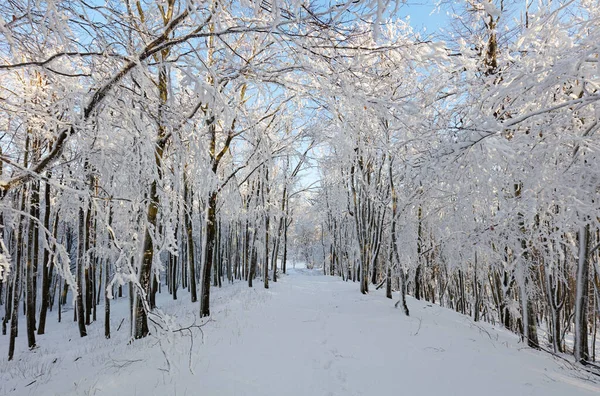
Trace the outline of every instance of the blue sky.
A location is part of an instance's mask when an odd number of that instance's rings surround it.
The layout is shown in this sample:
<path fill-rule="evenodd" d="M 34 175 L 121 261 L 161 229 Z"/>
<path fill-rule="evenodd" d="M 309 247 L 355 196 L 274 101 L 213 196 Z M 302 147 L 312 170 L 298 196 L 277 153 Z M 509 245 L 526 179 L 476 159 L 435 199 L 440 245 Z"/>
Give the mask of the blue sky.
<path fill-rule="evenodd" d="M 427 33 L 435 33 L 439 28 L 444 26 L 449 21 L 445 11 L 443 8 L 439 11 L 432 12 L 435 8 L 436 1 L 430 0 L 432 1 L 423 1 L 419 3 L 409 1 L 406 5 L 401 6 L 398 13 L 400 17 L 410 16 L 410 22 L 414 29 L 421 32 L 425 27 Z"/>

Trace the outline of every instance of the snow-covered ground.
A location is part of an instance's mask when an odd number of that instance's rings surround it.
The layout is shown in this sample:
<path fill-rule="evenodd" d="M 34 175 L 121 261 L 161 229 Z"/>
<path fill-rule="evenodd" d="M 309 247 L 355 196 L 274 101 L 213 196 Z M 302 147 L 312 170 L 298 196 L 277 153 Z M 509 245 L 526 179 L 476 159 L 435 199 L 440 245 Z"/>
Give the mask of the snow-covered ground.
<path fill-rule="evenodd" d="M 87 339 L 79 339 L 71 311 L 65 312 L 63 324 L 56 323 L 53 313 L 47 335 L 38 337 L 39 348 L 31 352 L 26 350 L 24 326 L 19 337 L 15 362 L 5 362 L 9 337 L 0 337 L 0 395 L 272 395 L 374 395 L 378 394 L 441 395 L 521 395 L 568 396 L 600 394 L 600 385 L 568 364 L 549 355 L 526 348 L 515 335 L 487 324 L 473 322 L 468 318 L 438 306 L 408 299 L 412 317 L 404 317 L 382 293 L 377 292 L 364 296 L 357 291 L 358 285 L 319 275 L 319 271 L 296 269 L 265 291 L 260 282 L 251 290 L 243 282 L 213 290 L 212 320 L 200 330 L 193 330 L 193 344 L 187 330 L 168 338 L 151 337 L 128 345 L 127 300 L 123 299 L 113 309 L 113 339 L 104 340 L 102 321 L 90 325 Z M 180 326 L 202 322 L 194 317 L 200 307 L 187 301 L 188 295 L 180 292 L 180 301 L 172 302 L 165 293 L 159 301 L 162 309 Z M 120 331 L 115 329 L 124 317 Z"/>

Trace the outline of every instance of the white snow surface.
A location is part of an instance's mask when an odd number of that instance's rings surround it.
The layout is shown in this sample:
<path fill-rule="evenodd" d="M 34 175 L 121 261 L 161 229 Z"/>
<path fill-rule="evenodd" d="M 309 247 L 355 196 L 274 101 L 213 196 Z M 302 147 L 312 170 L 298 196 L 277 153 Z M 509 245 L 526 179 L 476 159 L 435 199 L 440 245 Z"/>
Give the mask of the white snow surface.
<path fill-rule="evenodd" d="M 38 338 L 39 347 L 33 351 L 26 350 L 25 322 L 22 318 L 15 361 L 7 363 L 8 336 L 0 336 L 0 395 L 312 395 L 375 395 L 379 394 L 440 395 L 521 395 L 568 396 L 600 394 L 600 386 L 596 380 L 551 355 L 525 347 L 514 334 L 486 323 L 475 323 L 469 318 L 433 304 L 408 299 L 411 317 L 405 317 L 380 290 L 364 296 L 358 292 L 358 284 L 320 275 L 316 270 L 296 269 L 266 290 L 258 279 L 253 290 L 242 282 L 213 289 L 211 319 L 203 328 L 203 336 L 195 329 L 193 346 L 186 330 L 168 338 L 153 336 L 128 344 L 129 328 L 126 297 L 114 304 L 112 322 L 113 339 L 104 340 L 102 320 L 88 326 L 89 336 L 81 340 L 72 319 L 72 310 L 65 312 L 62 323 L 57 323 L 55 313 L 50 313 L 47 334 Z M 180 301 L 174 301 L 164 292 L 159 298 L 160 309 L 171 314 L 178 326 L 187 326 L 195 320 L 200 305 L 190 303 L 188 294 L 180 292 Z M 126 318 L 120 330 L 115 331 L 122 318 Z M 99 320 L 104 311 L 101 305 L 98 310 Z"/>

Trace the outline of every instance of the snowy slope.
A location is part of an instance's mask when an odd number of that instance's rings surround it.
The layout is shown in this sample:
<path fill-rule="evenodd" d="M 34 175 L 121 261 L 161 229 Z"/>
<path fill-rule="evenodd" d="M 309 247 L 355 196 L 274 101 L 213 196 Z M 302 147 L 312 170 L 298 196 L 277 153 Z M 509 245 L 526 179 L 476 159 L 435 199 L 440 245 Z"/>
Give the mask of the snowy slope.
<path fill-rule="evenodd" d="M 62 324 L 52 322 L 47 335 L 39 338 L 40 348 L 31 353 L 21 348 L 25 341 L 20 336 L 16 362 L 0 361 L 0 395 L 7 395 L 312 395 L 374 395 L 378 394 L 443 395 L 600 395 L 600 386 L 570 366 L 547 355 L 524 347 L 513 334 L 486 324 L 474 323 L 468 318 L 437 306 L 408 299 L 412 317 L 406 318 L 379 292 L 364 296 L 359 293 L 357 284 L 345 283 L 336 278 L 317 276 L 307 270 L 296 270 L 266 291 L 261 286 L 250 290 L 242 283 L 216 290 L 213 299 L 212 321 L 204 327 L 204 338 L 196 329 L 193 347 L 186 331 L 161 341 L 154 337 L 127 345 L 127 318 L 119 332 L 115 331 L 122 317 L 126 316 L 126 301 L 115 308 L 112 340 L 104 340 L 101 322 L 91 325 L 88 340 L 78 339 L 76 326 L 68 320 L 72 312 L 67 313 Z M 190 325 L 199 306 L 186 301 L 188 296 L 182 293 L 178 302 L 172 302 L 163 294 L 162 309 L 172 314 L 177 324 Z M 6 356 L 8 337 L 0 337 L 0 356 Z"/>

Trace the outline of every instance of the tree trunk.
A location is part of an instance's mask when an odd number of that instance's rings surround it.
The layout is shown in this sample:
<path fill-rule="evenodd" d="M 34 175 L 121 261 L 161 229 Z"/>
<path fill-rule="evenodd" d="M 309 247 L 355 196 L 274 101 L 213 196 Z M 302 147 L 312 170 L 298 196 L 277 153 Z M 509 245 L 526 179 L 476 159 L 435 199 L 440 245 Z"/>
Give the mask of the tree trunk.
<path fill-rule="evenodd" d="M 53 263 L 50 261 L 51 257 L 49 249 L 44 249 L 42 275 L 42 287 L 41 306 L 38 330 L 38 335 L 41 335 L 45 333 L 45 328 L 47 312 L 50 301 L 50 285 L 52 277 Z M 50 198 L 51 192 L 50 185 L 47 181 L 45 184 L 44 198 L 45 208 L 43 224 L 46 229 L 49 229 L 50 213 Z M 57 221 L 58 222 L 56 217 L 53 229 L 53 236 L 56 240 Z M 47 180 L 51 180 L 52 174 L 49 170 L 47 173 Z"/>
<path fill-rule="evenodd" d="M 135 302 L 135 323 L 133 335 L 136 339 L 143 338 L 149 334 L 147 315 L 148 304 L 147 300 L 150 289 L 150 282 L 154 252 L 153 238 L 150 232 L 156 230 L 156 225 L 159 206 L 158 184 L 162 177 L 162 159 L 168 138 L 166 126 L 164 120 L 165 106 L 167 105 L 169 89 L 168 83 L 169 77 L 165 63 L 171 50 L 165 47 L 155 58 L 159 64 L 158 73 L 158 106 L 157 110 L 158 128 L 157 141 L 154 152 L 154 158 L 157 174 L 157 178 L 152 181 L 149 195 L 150 201 L 147 211 L 147 224 L 144 235 L 143 244 L 143 254 L 138 275 L 139 282 Z M 165 26 L 169 24 L 173 16 L 174 8 L 174 2 L 168 2 L 168 8 L 162 12 L 163 21 Z"/>
<path fill-rule="evenodd" d="M 20 214 L 17 235 L 15 236 L 16 250 L 16 255 L 14 263 L 13 290 L 11 320 L 10 318 L 11 328 L 8 355 L 8 361 L 12 360 L 14 356 L 15 342 L 18 335 L 18 312 L 22 289 L 21 282 L 21 264 L 23 249 L 22 237 L 23 233 L 23 218 Z M 21 204 L 20 208 L 21 212 L 25 210 L 26 194 L 26 190 L 24 187 L 21 193 Z M 25 160 L 25 167 L 27 163 L 27 160 Z"/>
<path fill-rule="evenodd" d="M 393 298 L 392 293 L 392 279 L 391 264 L 393 256 L 393 253 L 391 248 L 389 258 L 387 265 L 386 278 L 386 297 L 390 299 L 392 299 Z"/>
<path fill-rule="evenodd" d="M 158 201 L 156 181 L 153 181 L 151 188 L 151 196 L 155 198 L 151 200 L 148 210 L 147 217 L 148 226 L 146 227 L 143 245 L 143 254 L 138 276 L 140 290 L 136 291 L 135 301 L 134 305 L 135 307 L 134 332 L 133 336 L 137 339 L 145 337 L 149 334 L 149 330 L 148 326 L 146 309 L 150 284 L 154 251 L 152 236 L 150 234 L 150 226 L 155 226 L 158 209 Z"/>
<path fill-rule="evenodd" d="M 265 211 L 265 229 L 264 252 L 264 256 L 263 260 L 264 264 L 264 288 L 267 289 L 269 288 L 269 237 L 270 217 L 268 207 L 269 201 L 268 203 L 269 187 L 268 185 L 269 181 L 269 173 L 267 168 L 265 174 L 265 181 L 263 184 L 263 190 L 262 199 L 263 207 Z"/>
<path fill-rule="evenodd" d="M 398 268 L 399 280 L 399 286 L 400 300 L 395 304 L 396 308 L 400 304 L 406 316 L 409 316 L 409 310 L 406 301 L 406 276 L 400 260 L 397 243 L 396 229 L 397 227 L 396 221 L 398 213 L 397 204 L 397 194 L 394 186 L 392 164 L 392 160 L 390 157 L 389 164 L 389 177 L 391 194 L 392 204 L 392 217 L 391 234 L 392 250 L 396 259 L 396 264 Z"/>
<path fill-rule="evenodd" d="M 7 335 L 7 325 L 12 312 L 13 291 L 14 281 L 10 277 L 7 281 L 6 293 L 5 306 L 5 314 L 2 321 L 2 335 Z M 11 277 L 14 278 L 14 275 Z"/>
<path fill-rule="evenodd" d="M 560 280 L 555 284 L 554 278 L 548 268 L 545 272 L 546 293 L 551 317 L 551 331 L 550 333 L 553 346 L 553 351 L 556 353 L 562 353 L 561 332 L 560 311 L 564 304 L 565 299 L 561 297 L 561 291 Z"/>
<path fill-rule="evenodd" d="M 419 204 L 418 211 L 418 224 L 417 247 L 417 266 L 415 272 L 415 276 L 414 281 L 415 285 L 415 289 L 414 293 L 417 300 L 421 300 L 421 264 L 422 242 L 422 208 Z"/>
<path fill-rule="evenodd" d="M 576 278 L 575 313 L 575 324 L 574 355 L 577 362 L 586 361 L 589 359 L 587 326 L 588 322 L 587 317 L 588 305 L 589 283 L 588 279 L 589 275 L 588 244 L 589 240 L 589 225 L 585 225 L 580 228 L 579 233 L 579 253 Z"/>
<path fill-rule="evenodd" d="M 177 258 L 175 255 L 169 254 L 169 258 L 171 262 L 172 274 L 171 273 L 172 292 L 173 300 L 177 300 L 178 280 L 178 275 L 177 271 L 178 265 Z"/>
<path fill-rule="evenodd" d="M 85 263 L 85 219 L 84 210 L 81 205 L 79 209 L 78 228 L 78 251 L 76 269 L 77 267 L 77 285 L 76 308 L 77 319 L 80 337 L 85 337 L 87 333 L 85 325 L 82 279 L 83 275 L 83 267 Z"/>
<path fill-rule="evenodd" d="M 248 281 L 249 287 L 253 287 L 253 279 L 255 276 L 257 264 L 257 252 L 256 248 L 253 247 L 252 249 L 250 266 L 249 273 Z"/>
<path fill-rule="evenodd" d="M 91 200 L 89 201 L 85 219 L 84 254 L 84 273 L 85 295 L 85 323 L 87 327 L 91 324 L 92 304 L 93 295 L 91 274 L 93 257 L 87 257 L 88 252 L 90 252 L 91 229 L 92 213 L 92 207 Z M 93 177 L 90 176 L 90 190 L 93 182 Z M 86 162 L 85 168 L 88 167 Z"/>
<path fill-rule="evenodd" d="M 104 308 L 105 314 L 104 321 L 105 339 L 111 339 L 110 320 L 110 301 L 109 294 L 110 282 L 109 269 L 110 271 L 109 264 L 109 260 L 105 258 L 104 263 L 104 277 L 105 281 L 104 288 L 104 300 L 105 310 Z"/>
<path fill-rule="evenodd" d="M 216 219 L 217 191 L 211 193 L 208 204 L 206 224 L 206 246 L 204 250 L 204 260 L 202 271 L 201 299 L 200 310 L 200 316 L 205 317 L 210 315 L 210 311 L 209 307 L 210 301 L 211 271 L 213 263 L 213 258 L 215 246 L 216 232 Z"/>
<path fill-rule="evenodd" d="M 36 327 L 36 310 L 37 288 L 37 278 L 39 245 L 39 226 L 37 222 L 40 216 L 40 212 L 39 208 L 40 200 L 39 193 L 40 185 L 38 180 L 33 180 L 31 184 L 30 213 L 30 217 L 28 233 L 26 269 L 26 307 L 26 327 L 27 331 L 28 347 L 32 350 L 36 345 L 35 333 Z M 33 138 L 32 149 L 33 157 L 34 164 L 39 156 L 39 145 L 37 139 Z"/>
<path fill-rule="evenodd" d="M 287 250 L 288 244 L 287 245 L 288 238 L 288 229 L 291 224 L 291 221 L 288 221 L 289 211 L 288 207 L 286 209 L 285 223 L 284 227 L 283 246 L 282 269 L 283 274 L 286 274 L 287 264 L 287 256 L 288 248 Z"/>
<path fill-rule="evenodd" d="M 196 282 L 195 261 L 192 218 L 193 202 L 193 194 L 191 194 L 189 190 L 187 178 L 184 172 L 184 205 L 186 205 L 185 214 L 185 219 L 187 235 L 187 246 L 188 248 L 187 253 L 188 268 L 190 289 L 191 301 L 193 303 L 197 301 L 197 287 Z"/>
<path fill-rule="evenodd" d="M 478 270 L 478 262 L 477 251 L 474 254 L 474 264 L 473 287 L 474 300 L 473 315 L 473 320 L 477 323 L 480 319 L 480 310 L 482 302 L 481 299 L 481 288 L 480 283 L 477 276 Z"/>
<path fill-rule="evenodd" d="M 27 294 L 26 298 L 27 306 L 26 316 L 28 347 L 31 349 L 36 346 L 35 334 L 36 326 L 36 288 L 37 266 L 39 246 L 39 228 L 36 221 L 39 217 L 39 182 L 35 181 L 31 183 L 30 220 L 28 234 L 28 257 L 26 267 L 26 280 Z"/>

